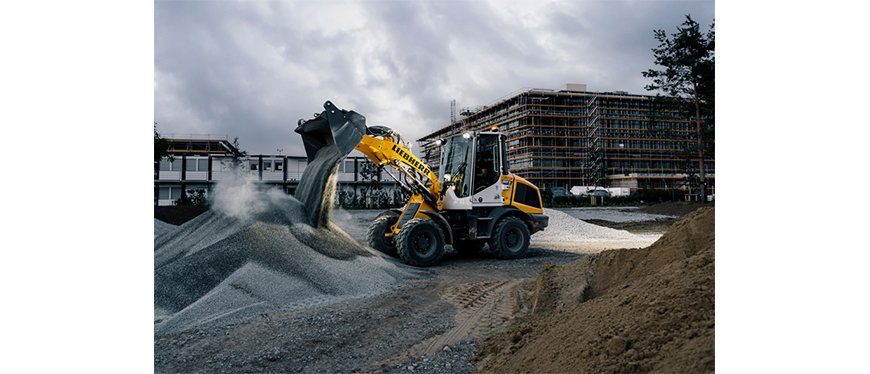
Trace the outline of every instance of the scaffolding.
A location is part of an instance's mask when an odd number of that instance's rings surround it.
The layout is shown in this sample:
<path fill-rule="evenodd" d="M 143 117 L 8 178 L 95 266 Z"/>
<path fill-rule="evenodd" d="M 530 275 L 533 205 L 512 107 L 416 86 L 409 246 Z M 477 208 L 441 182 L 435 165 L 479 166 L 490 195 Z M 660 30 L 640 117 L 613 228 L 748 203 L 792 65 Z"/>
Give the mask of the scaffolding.
<path fill-rule="evenodd" d="M 438 169 L 436 141 L 466 131 L 485 131 L 495 126 L 506 135 L 507 158 L 512 172 L 544 188 L 561 187 L 568 189 L 575 185 L 620 186 L 634 188 L 666 188 L 674 185 L 673 180 L 685 177 L 686 171 L 684 160 L 687 148 L 694 136 L 689 118 L 682 103 L 671 99 L 667 104 L 653 103 L 656 97 L 618 92 L 559 91 L 539 89 L 527 89 L 472 111 L 463 110 L 461 119 L 431 133 L 418 140 L 432 167 Z M 705 162 L 712 185 L 714 160 Z"/>

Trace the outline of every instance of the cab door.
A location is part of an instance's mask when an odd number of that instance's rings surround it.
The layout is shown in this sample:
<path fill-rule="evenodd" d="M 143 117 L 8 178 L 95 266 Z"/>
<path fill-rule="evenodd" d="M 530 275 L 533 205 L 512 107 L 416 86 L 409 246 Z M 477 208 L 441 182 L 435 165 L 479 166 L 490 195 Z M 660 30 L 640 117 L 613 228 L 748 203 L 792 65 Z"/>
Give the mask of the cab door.
<path fill-rule="evenodd" d="M 502 175 L 506 170 L 504 167 L 503 153 L 501 147 L 503 146 L 498 133 L 480 133 L 476 139 L 474 159 L 473 189 L 472 202 L 473 206 L 500 206 L 504 204 L 503 189 L 501 181 Z"/>

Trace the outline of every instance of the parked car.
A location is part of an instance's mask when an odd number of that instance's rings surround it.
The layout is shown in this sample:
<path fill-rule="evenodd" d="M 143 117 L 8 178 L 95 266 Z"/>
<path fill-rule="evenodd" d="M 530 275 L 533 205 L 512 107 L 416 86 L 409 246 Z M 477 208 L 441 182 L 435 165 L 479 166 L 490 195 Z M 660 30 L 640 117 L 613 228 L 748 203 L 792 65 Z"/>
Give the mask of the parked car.
<path fill-rule="evenodd" d="M 573 196 L 563 187 L 551 187 L 550 190 L 552 193 L 554 197 L 569 196 Z"/>
<path fill-rule="evenodd" d="M 611 197 L 611 194 L 606 190 L 602 189 L 598 189 L 596 190 L 590 190 L 585 193 L 584 196 L 609 197 Z"/>

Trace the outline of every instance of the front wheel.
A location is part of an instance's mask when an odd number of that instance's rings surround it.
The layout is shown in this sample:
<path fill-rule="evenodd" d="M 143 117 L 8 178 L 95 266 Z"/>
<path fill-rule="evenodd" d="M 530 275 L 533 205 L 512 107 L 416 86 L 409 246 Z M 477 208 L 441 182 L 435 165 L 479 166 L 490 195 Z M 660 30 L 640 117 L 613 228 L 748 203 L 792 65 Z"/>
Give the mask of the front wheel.
<path fill-rule="evenodd" d="M 418 218 L 410 221 L 403 225 L 395 238 L 396 247 L 399 257 L 406 263 L 410 265 L 423 267 L 437 265 L 441 260 L 444 255 L 444 248 L 445 242 L 444 235 L 440 227 L 430 219 Z"/>
<path fill-rule="evenodd" d="M 400 214 L 394 211 L 385 211 L 376 217 L 370 226 L 368 232 L 368 242 L 369 246 L 383 253 L 393 257 L 397 256 L 396 248 L 393 237 L 386 237 L 386 234 L 391 232 L 391 227 L 398 221 Z"/>
<path fill-rule="evenodd" d="M 506 217 L 498 222 L 494 230 L 493 235 L 489 242 L 491 250 L 496 257 L 504 259 L 513 259 L 523 257 L 527 254 L 530 242 L 530 234 L 527 225 L 520 219 L 516 217 Z"/>

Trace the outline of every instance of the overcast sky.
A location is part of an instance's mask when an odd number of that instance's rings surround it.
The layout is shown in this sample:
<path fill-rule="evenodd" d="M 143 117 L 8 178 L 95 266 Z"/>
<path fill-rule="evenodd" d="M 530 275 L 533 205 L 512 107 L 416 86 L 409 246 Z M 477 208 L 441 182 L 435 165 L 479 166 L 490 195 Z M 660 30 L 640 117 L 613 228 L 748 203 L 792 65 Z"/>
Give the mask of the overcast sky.
<path fill-rule="evenodd" d="M 449 123 L 451 98 L 461 107 L 489 104 L 523 88 L 557 88 L 565 83 L 586 83 L 590 91 L 626 91 L 643 95 L 646 82 L 640 72 L 652 67 L 653 29 L 674 30 L 688 13 L 706 29 L 714 18 L 714 1 L 593 1 L 370 1 L 364 2 L 308 1 L 156 1 L 155 6 L 155 120 L 161 133 L 207 134 L 239 137 L 242 148 L 254 154 L 275 154 L 280 147 L 288 155 L 304 155 L 299 135 L 292 132 L 300 118 L 311 118 L 328 99 L 340 108 L 354 110 L 366 116 L 368 125 L 381 124 L 397 129 L 406 139 L 413 140 Z"/>

